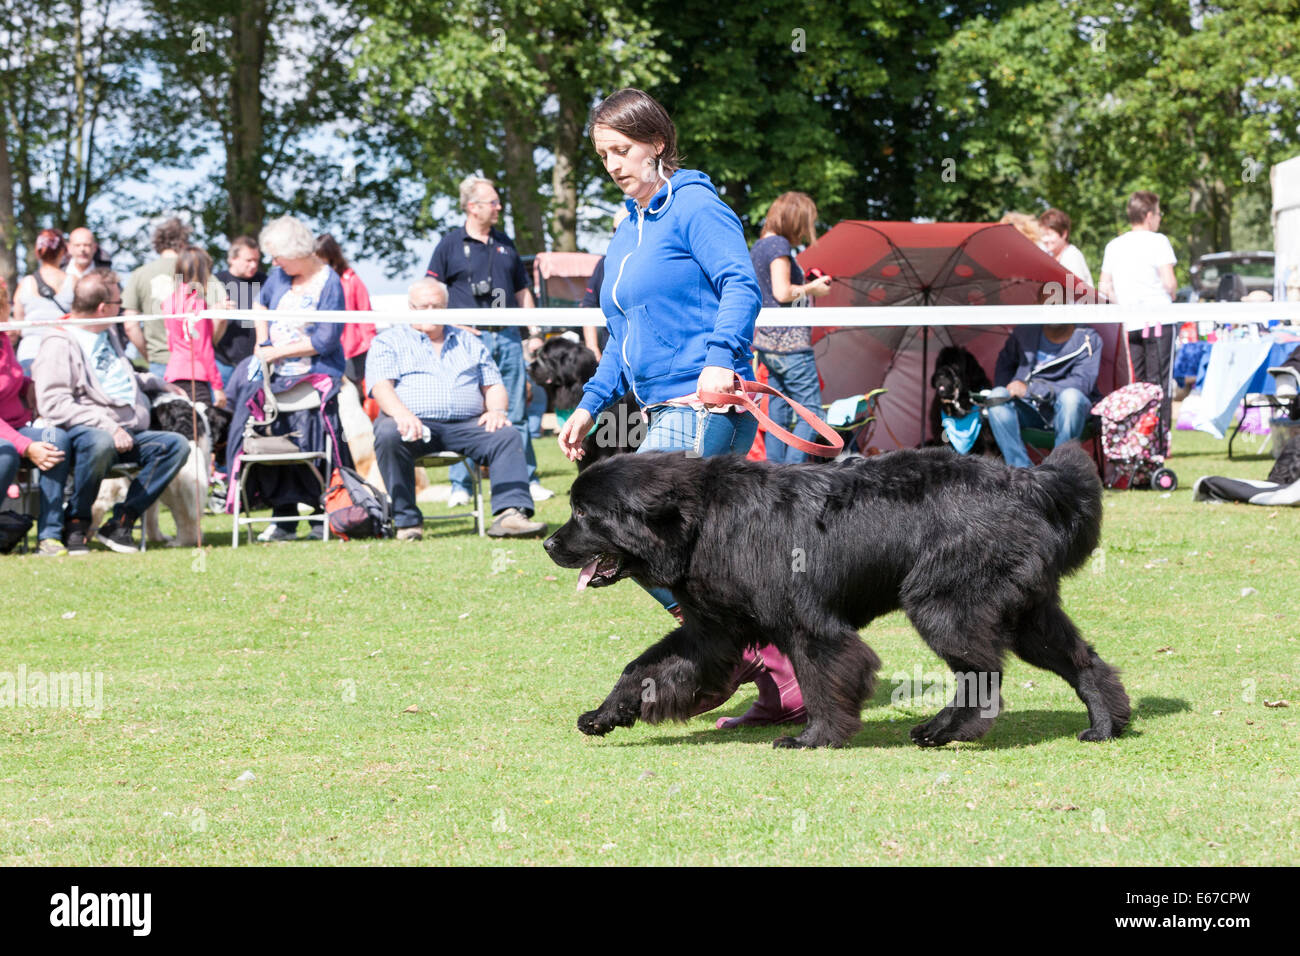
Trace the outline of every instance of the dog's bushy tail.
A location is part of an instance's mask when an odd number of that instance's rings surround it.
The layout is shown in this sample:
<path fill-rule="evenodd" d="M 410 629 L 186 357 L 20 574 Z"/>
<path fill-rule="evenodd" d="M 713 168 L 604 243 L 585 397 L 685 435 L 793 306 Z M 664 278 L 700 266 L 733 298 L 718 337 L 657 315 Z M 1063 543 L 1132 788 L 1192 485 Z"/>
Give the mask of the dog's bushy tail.
<path fill-rule="evenodd" d="M 1043 494 L 1039 502 L 1045 515 L 1062 533 L 1057 544 L 1059 572 L 1065 574 L 1077 571 L 1089 558 L 1099 543 L 1102 517 L 1102 486 L 1093 461 L 1077 442 L 1069 442 L 1055 449 L 1032 473 L 1035 484 Z"/>

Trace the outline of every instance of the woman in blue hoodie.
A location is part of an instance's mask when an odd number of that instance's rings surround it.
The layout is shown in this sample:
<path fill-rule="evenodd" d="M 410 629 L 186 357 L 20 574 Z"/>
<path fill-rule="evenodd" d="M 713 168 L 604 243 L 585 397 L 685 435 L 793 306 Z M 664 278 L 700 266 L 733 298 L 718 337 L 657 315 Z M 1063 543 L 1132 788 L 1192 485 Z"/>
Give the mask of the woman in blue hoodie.
<path fill-rule="evenodd" d="M 736 393 L 735 378 L 752 376 L 751 343 L 762 297 L 739 219 L 720 198 L 705 173 L 678 168 L 675 126 L 661 105 L 641 90 L 625 89 L 612 94 L 591 112 L 590 136 L 604 167 L 625 195 L 630 216 L 616 231 L 607 252 L 600 302 L 610 335 L 596 373 L 585 386 L 582 400 L 559 434 L 559 445 L 571 461 L 582 457 L 582 442 L 600 412 L 628 390 L 649 414 L 650 425 L 639 452 L 689 450 L 700 456 L 748 453 L 758 426 L 751 413 L 701 402 L 699 393 Z M 773 647 L 749 654 L 733 680 L 758 683 L 760 699 L 743 718 L 720 721 L 718 726 L 806 721 L 801 695 L 789 664 Z M 676 600 L 667 589 L 650 591 L 680 621 Z"/>

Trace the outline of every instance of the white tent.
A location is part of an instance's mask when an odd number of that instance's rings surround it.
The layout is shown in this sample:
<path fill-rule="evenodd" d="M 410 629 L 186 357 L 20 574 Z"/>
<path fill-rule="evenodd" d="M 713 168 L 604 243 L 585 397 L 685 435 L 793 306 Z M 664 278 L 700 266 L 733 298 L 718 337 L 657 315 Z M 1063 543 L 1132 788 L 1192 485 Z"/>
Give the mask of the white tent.
<path fill-rule="evenodd" d="M 1289 279 L 1294 287 L 1300 275 L 1300 155 L 1273 166 L 1271 170 L 1272 200 L 1272 219 L 1274 234 L 1275 268 L 1275 282 L 1274 299 L 1279 302 L 1287 300 L 1286 290 Z"/>

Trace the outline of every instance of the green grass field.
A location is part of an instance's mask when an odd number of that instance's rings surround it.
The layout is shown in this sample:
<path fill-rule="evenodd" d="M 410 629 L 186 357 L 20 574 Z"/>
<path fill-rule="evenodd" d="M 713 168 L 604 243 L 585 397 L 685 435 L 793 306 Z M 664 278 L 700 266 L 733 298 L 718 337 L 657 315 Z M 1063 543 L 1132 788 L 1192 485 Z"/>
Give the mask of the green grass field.
<path fill-rule="evenodd" d="M 576 572 L 554 568 L 536 540 L 504 544 L 472 535 L 468 522 L 441 525 L 420 543 L 309 542 L 230 549 L 228 518 L 205 519 L 209 548 L 123 556 L 99 551 L 81 559 L 2 558 L 0 675 L 69 672 L 102 674 L 102 714 L 33 702 L 0 709 L 0 864 L 1070 864 L 1296 864 L 1300 859 L 1297 720 L 1300 715 L 1300 511 L 1192 503 L 1190 483 L 1206 472 L 1264 477 L 1269 460 L 1227 461 L 1224 442 L 1179 432 L 1172 461 L 1183 486 L 1167 498 L 1151 492 L 1107 493 L 1102 550 L 1064 589 L 1067 609 L 1104 658 L 1120 667 L 1136 713 L 1129 733 L 1108 745 L 1075 741 L 1088 722 L 1082 704 L 1062 680 L 1012 659 L 1002 686 L 1008 709 L 983 741 L 928 751 L 911 745 L 907 729 L 938 708 L 920 692 L 900 692 L 895 674 L 940 676 L 944 670 L 900 614 L 881 620 L 863 633 L 884 661 L 879 689 L 851 746 L 838 751 L 774 751 L 775 728 L 716 732 L 711 718 L 584 738 L 574 719 L 604 698 L 625 662 L 667 631 L 667 615 L 632 583 L 575 594 Z M 562 493 L 574 475 L 549 439 L 538 444 L 545 483 Z M 555 528 L 568 516 L 563 493 L 538 511 Z M 754 697 L 751 684 L 720 713 L 740 714 Z"/>

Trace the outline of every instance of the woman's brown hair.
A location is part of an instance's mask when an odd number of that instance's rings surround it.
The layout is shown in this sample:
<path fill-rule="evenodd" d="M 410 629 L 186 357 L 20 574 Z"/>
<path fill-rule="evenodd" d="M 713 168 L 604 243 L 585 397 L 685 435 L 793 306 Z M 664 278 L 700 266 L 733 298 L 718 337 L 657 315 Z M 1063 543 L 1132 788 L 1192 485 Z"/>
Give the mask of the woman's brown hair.
<path fill-rule="evenodd" d="M 350 267 L 337 240 L 329 233 L 324 233 L 317 237 L 314 248 L 315 255 L 321 259 L 337 273 L 340 277 L 346 273 Z"/>
<path fill-rule="evenodd" d="M 196 291 L 206 298 L 208 285 L 211 277 L 212 260 L 205 250 L 197 246 L 189 246 L 179 253 L 177 267 L 184 289 Z"/>
<path fill-rule="evenodd" d="M 793 246 L 813 243 L 816 239 L 817 208 L 811 197 L 801 192 L 791 191 L 780 195 L 769 207 L 764 223 L 764 230 L 782 236 Z"/>
<path fill-rule="evenodd" d="M 675 126 L 663 106 L 646 92 L 633 88 L 624 88 L 610 95 L 590 112 L 588 128 L 589 132 L 597 125 L 605 126 L 637 142 L 653 146 L 657 141 L 663 144 L 654 157 L 663 164 L 665 175 L 670 175 L 680 167 L 680 157 L 677 150 Z"/>

